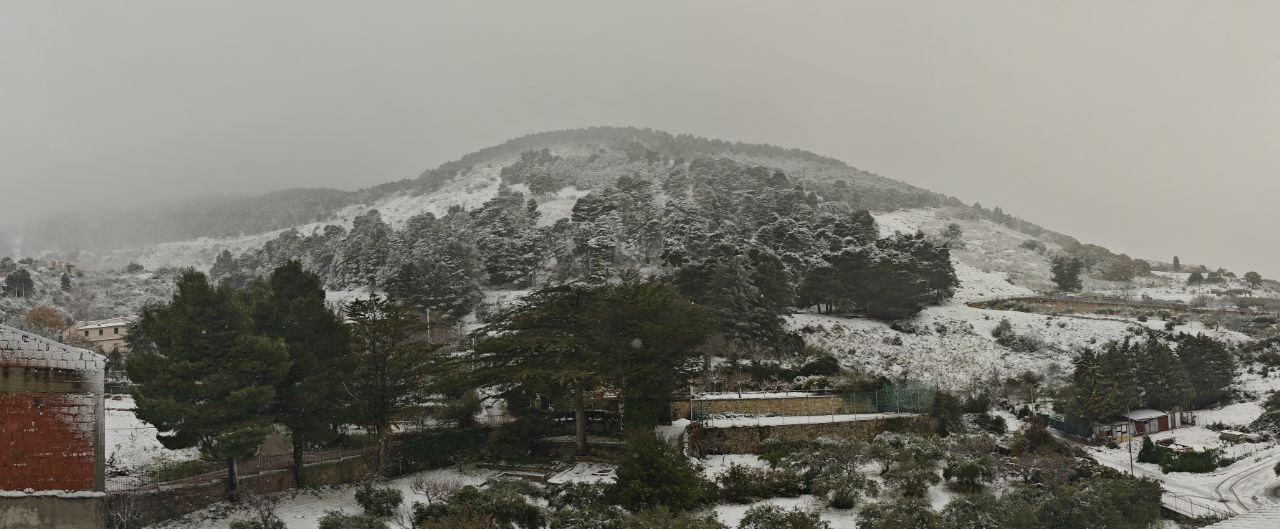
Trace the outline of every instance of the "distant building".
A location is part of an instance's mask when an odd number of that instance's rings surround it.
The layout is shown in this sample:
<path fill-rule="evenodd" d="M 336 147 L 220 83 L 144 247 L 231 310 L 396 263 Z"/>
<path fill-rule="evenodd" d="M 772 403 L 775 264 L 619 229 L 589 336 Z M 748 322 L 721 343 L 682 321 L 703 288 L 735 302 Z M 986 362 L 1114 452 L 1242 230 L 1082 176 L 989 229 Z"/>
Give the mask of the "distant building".
<path fill-rule="evenodd" d="M 72 347 L 0 324 L 0 527 L 7 529 L 96 529 L 105 527 L 104 358 L 93 352 Z"/>
<path fill-rule="evenodd" d="M 125 339 L 128 333 L 128 328 L 132 320 L 128 318 L 117 318 L 112 319 L 85 321 L 77 321 L 63 332 L 63 342 L 77 344 L 100 353 L 109 355 L 113 353 L 127 353 L 129 349 Z"/>
<path fill-rule="evenodd" d="M 1142 436 L 1178 428 L 1182 426 L 1180 414 L 1176 412 L 1168 412 L 1151 409 L 1141 409 L 1132 411 L 1109 420 L 1093 425 L 1092 430 L 1094 441 L 1105 442 L 1109 440 L 1116 442 L 1125 442 L 1132 436 Z"/>

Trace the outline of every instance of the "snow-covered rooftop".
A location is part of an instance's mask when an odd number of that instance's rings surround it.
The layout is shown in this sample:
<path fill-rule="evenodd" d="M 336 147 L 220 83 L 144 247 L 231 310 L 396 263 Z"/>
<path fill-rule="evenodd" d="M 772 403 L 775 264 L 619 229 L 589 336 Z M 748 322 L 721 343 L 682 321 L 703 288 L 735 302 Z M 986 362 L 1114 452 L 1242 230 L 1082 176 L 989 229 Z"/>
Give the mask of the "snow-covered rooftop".
<path fill-rule="evenodd" d="M 1168 413 L 1152 409 L 1141 409 L 1137 410 L 1133 410 L 1123 415 L 1130 420 L 1138 421 L 1148 420 L 1166 416 Z"/>
<path fill-rule="evenodd" d="M 105 362 L 104 356 L 87 350 L 72 347 L 11 327 L 0 325 L 0 366 L 11 367 L 36 367 L 70 369 L 83 371 L 102 372 Z"/>
<path fill-rule="evenodd" d="M 706 393 L 698 394 L 693 397 L 693 400 L 701 401 L 706 400 L 727 400 L 750 399 L 766 399 L 797 398 L 816 397 L 823 396 L 809 392 L 796 392 L 789 391 L 785 392 L 738 392 Z"/>
<path fill-rule="evenodd" d="M 127 326 L 132 322 L 131 318 L 121 317 L 123 318 L 119 318 L 85 321 L 76 323 L 76 328 L 82 330 L 111 327 Z"/>

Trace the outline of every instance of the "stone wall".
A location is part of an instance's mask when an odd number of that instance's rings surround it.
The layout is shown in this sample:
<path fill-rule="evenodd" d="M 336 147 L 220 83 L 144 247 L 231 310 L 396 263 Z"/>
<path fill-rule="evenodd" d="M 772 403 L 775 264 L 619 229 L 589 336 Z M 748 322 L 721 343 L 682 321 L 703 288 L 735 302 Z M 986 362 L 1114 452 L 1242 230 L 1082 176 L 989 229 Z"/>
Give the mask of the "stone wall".
<path fill-rule="evenodd" d="M 846 413 L 848 408 L 842 397 L 831 395 L 814 395 L 808 396 L 769 398 L 747 398 L 699 399 L 692 401 L 677 401 L 672 403 L 674 418 L 691 418 L 690 407 L 698 414 L 733 414 L 767 416 L 804 416 L 827 415 Z"/>
<path fill-rule="evenodd" d="M 688 427 L 689 445 L 694 454 L 700 456 L 708 454 L 761 454 L 761 442 L 771 438 L 787 440 L 810 440 L 822 437 L 835 437 L 866 441 L 871 439 L 880 432 L 889 431 L 912 432 L 926 434 L 933 430 L 928 416 L 913 415 L 842 422 L 778 425 L 759 425 L 716 428 L 707 428 L 696 422 Z"/>
<path fill-rule="evenodd" d="M 27 495 L 0 498 L 0 528 L 9 529 L 79 529 L 104 527 L 106 518 L 104 497 L 100 495 L 91 495 L 86 497 L 50 495 Z"/>
<path fill-rule="evenodd" d="M 173 487 L 162 486 L 157 488 L 112 493 L 109 502 L 113 511 L 128 510 L 133 512 L 135 525 L 140 526 L 175 518 L 204 508 L 225 500 L 226 484 L 220 479 L 204 483 Z M 312 463 L 304 466 L 304 478 L 309 486 L 331 486 L 358 482 L 369 478 L 373 474 L 371 461 L 365 456 L 352 456 L 339 460 Z M 242 477 L 239 482 L 239 489 L 242 494 L 270 494 L 284 491 L 295 487 L 292 469 L 280 469 Z"/>

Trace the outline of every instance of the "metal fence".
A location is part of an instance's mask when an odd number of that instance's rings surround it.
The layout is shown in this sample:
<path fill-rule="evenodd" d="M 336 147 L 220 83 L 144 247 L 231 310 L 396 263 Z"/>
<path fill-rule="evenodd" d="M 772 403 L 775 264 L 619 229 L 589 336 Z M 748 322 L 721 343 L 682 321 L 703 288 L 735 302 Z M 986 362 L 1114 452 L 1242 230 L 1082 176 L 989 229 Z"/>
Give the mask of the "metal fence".
<path fill-rule="evenodd" d="M 157 489 L 164 489 L 222 481 L 228 475 L 224 463 L 216 470 L 212 470 L 176 479 L 161 480 L 144 475 L 134 477 L 120 492 L 130 492 Z M 236 462 L 238 476 L 244 478 L 267 472 L 292 468 L 293 460 L 293 453 L 286 453 L 259 457 Z M 316 463 L 341 460 L 353 457 L 370 457 L 377 450 L 376 446 L 349 449 L 308 451 L 303 454 L 304 465 Z"/>
<path fill-rule="evenodd" d="M 1209 500 L 1184 496 L 1168 492 L 1164 492 L 1161 498 L 1161 504 L 1167 509 L 1187 517 L 1195 519 L 1206 519 L 1223 520 L 1235 514 L 1214 503 Z"/>

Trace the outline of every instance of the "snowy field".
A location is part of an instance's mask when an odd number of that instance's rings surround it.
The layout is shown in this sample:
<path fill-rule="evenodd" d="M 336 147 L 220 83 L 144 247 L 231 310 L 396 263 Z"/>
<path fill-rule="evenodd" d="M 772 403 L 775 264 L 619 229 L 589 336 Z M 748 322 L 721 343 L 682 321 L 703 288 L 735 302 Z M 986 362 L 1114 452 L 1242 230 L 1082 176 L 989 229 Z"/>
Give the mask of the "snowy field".
<path fill-rule="evenodd" d="M 161 463 L 194 460 L 199 456 L 196 449 L 170 450 L 162 446 L 156 438 L 156 428 L 138 419 L 133 413 L 134 405 L 133 398 L 125 395 L 107 395 L 105 402 L 105 440 L 109 490 L 117 490 L 140 484 L 138 477 L 141 469 Z"/>
<path fill-rule="evenodd" d="M 310 490 L 295 490 L 277 496 L 276 511 L 288 529 L 316 529 L 320 518 L 328 511 L 342 511 L 348 514 L 356 514 L 363 512 L 354 499 L 356 484 L 337 487 L 327 487 Z M 403 494 L 404 502 L 401 506 L 400 513 L 404 520 L 408 520 L 413 502 L 428 503 L 427 497 L 413 490 L 415 482 L 448 482 L 460 485 L 479 485 L 496 476 L 498 472 L 465 466 L 461 471 L 454 468 L 439 469 L 405 476 L 387 481 L 381 485 L 397 489 Z M 154 529 L 227 529 L 233 520 L 249 519 L 249 513 L 242 510 L 231 510 L 224 504 L 218 504 L 175 520 L 151 526 Z"/>

